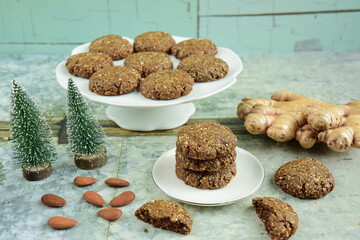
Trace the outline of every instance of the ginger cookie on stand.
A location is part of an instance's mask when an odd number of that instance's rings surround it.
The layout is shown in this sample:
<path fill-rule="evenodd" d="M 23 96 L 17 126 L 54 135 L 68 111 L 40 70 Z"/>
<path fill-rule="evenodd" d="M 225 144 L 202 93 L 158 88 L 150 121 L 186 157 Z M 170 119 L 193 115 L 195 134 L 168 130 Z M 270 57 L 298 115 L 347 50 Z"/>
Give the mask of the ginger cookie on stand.
<path fill-rule="evenodd" d="M 137 52 L 158 52 L 169 53 L 171 49 L 176 43 L 175 41 L 170 34 L 165 32 L 159 31 L 150 31 L 141 34 L 135 37 L 134 42 L 134 51 Z"/>
<path fill-rule="evenodd" d="M 95 72 L 103 68 L 113 65 L 113 61 L 111 57 L 108 55 L 103 53 L 97 52 L 87 52 L 83 53 L 79 53 L 71 56 L 67 59 L 66 64 L 66 68 L 68 69 L 69 73 L 75 76 L 89 79 Z"/>
<path fill-rule="evenodd" d="M 217 80 L 224 77 L 228 74 L 229 68 L 227 63 L 222 59 L 211 56 L 204 54 L 194 54 L 181 60 L 177 67 L 177 69 L 187 72 L 194 78 L 195 82 L 208 82 L 212 81 Z"/>
<path fill-rule="evenodd" d="M 186 95 L 190 93 L 194 84 L 194 79 L 187 73 L 183 71 L 179 70 L 168 69 L 166 70 L 161 70 L 152 74 L 148 75 L 145 79 L 140 82 L 139 90 L 143 96 L 150 99 L 159 100 L 166 100 L 175 99 Z"/>
<path fill-rule="evenodd" d="M 96 39 L 92 41 L 89 47 L 89 51 L 92 52 L 99 52 L 104 53 L 108 55 L 113 59 L 111 60 L 118 60 L 126 58 L 126 57 L 132 53 L 133 53 L 133 48 L 129 41 L 121 36 L 112 34 L 108 35 L 106 35 Z"/>
<path fill-rule="evenodd" d="M 102 69 L 98 71 L 91 76 L 89 80 L 89 90 L 96 93 L 100 95 L 108 96 L 121 95 L 125 94 L 130 93 L 136 90 L 139 84 L 141 77 L 139 72 L 134 69 L 125 67 L 117 66 L 111 66 Z"/>
<path fill-rule="evenodd" d="M 146 77 L 150 74 L 160 70 L 167 69 L 172 69 L 173 67 L 173 63 L 168 55 L 168 54 L 160 52 L 137 52 L 139 53 L 134 53 L 130 55 L 125 59 L 124 64 L 125 67 L 133 68 L 138 71 L 141 75 L 141 77 Z"/>
<path fill-rule="evenodd" d="M 215 44 L 211 41 L 207 39 L 190 39 L 177 43 L 173 48 L 172 46 L 171 52 L 176 58 L 181 60 L 191 55 L 199 53 L 206 54 L 212 56 L 216 55 L 217 53 L 217 48 Z"/>

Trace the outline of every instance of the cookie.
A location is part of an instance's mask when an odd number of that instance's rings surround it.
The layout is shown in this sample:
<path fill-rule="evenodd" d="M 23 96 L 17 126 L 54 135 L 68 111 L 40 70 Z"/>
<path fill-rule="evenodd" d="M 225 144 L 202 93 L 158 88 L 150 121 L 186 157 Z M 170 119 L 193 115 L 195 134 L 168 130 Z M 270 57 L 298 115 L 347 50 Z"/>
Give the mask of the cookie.
<path fill-rule="evenodd" d="M 175 157 L 176 161 L 176 162 L 180 168 L 186 169 L 194 171 L 212 171 L 210 172 L 217 171 L 223 169 L 230 164 L 234 163 L 236 159 L 236 150 L 235 150 L 228 155 L 213 159 L 209 160 L 198 160 L 185 157 L 177 148 Z"/>
<path fill-rule="evenodd" d="M 292 161 L 291 161 L 284 164 L 276 171 L 274 179 L 276 184 L 285 192 L 299 198 L 304 199 L 317 199 L 325 196 L 334 189 L 335 185 L 335 181 L 332 174 L 327 167 L 315 159 L 311 158 L 304 158 Z"/>
<path fill-rule="evenodd" d="M 188 234 L 191 232 L 193 223 L 192 218 L 189 212 L 185 208 L 178 204 L 174 202 L 167 200 L 155 200 L 148 202 L 143 205 L 135 211 L 135 216 L 139 219 L 156 227 L 172 231 L 183 234 Z"/>
<path fill-rule="evenodd" d="M 175 41 L 170 34 L 165 32 L 159 31 L 150 31 L 141 34 L 137 36 L 134 40 L 134 51 L 137 52 L 158 52 L 169 53 L 171 49 L 176 43 Z"/>
<path fill-rule="evenodd" d="M 177 58 L 181 60 L 189 56 L 197 53 L 201 53 L 213 56 L 217 54 L 217 48 L 215 44 L 211 41 L 206 39 L 190 39 L 178 43 L 173 47 L 171 49 L 171 53 Z"/>
<path fill-rule="evenodd" d="M 190 93 L 194 84 L 194 80 L 188 73 L 178 70 L 169 69 L 167 70 L 161 70 L 156 72 L 149 75 L 143 80 L 140 83 L 139 90 L 143 96 L 150 99 L 159 100 L 166 100 L 175 99 Z"/>
<path fill-rule="evenodd" d="M 201 122 L 188 125 L 182 128 L 179 132 L 176 145 L 179 150 L 185 157 L 193 159 L 204 160 L 208 160 L 226 156 L 233 152 L 237 144 L 237 138 L 228 127 L 215 122 Z"/>
<path fill-rule="evenodd" d="M 129 67 L 133 68 L 138 71 L 141 75 L 141 77 L 145 77 L 154 72 L 164 69 L 171 69 L 173 68 L 173 64 L 168 54 L 159 52 L 140 52 L 138 53 L 134 53 L 130 55 L 125 59 L 124 64 L 125 67 Z"/>
<path fill-rule="evenodd" d="M 133 48 L 129 41 L 126 39 L 118 35 L 114 35 L 112 34 L 110 35 L 106 35 L 96 39 L 92 41 L 89 47 L 89 51 L 92 52 L 99 52 L 107 54 L 114 60 L 118 60 L 126 58 L 126 57 L 132 53 L 133 53 Z"/>
<path fill-rule="evenodd" d="M 177 69 L 187 72 L 194 78 L 195 82 L 207 82 L 216 80 L 224 77 L 228 74 L 229 68 L 227 63 L 222 59 L 211 56 L 204 54 L 194 54 L 181 60 L 177 67 Z"/>
<path fill-rule="evenodd" d="M 117 66 L 112 66 L 101 69 L 92 75 L 89 80 L 89 90 L 98 94 L 108 96 L 115 95 L 119 95 L 126 94 L 132 92 L 137 88 L 141 78 L 139 73 L 134 69 L 125 67 Z"/>
<path fill-rule="evenodd" d="M 257 197 L 252 200 L 252 204 L 254 205 L 256 212 L 258 216 L 264 224 L 270 238 L 280 240 L 285 240 L 289 238 L 297 231 L 298 227 L 298 216 L 294 209 L 288 204 L 278 199 L 270 197 Z"/>
<path fill-rule="evenodd" d="M 185 184 L 201 189 L 218 189 L 224 187 L 229 184 L 231 180 L 235 177 L 236 173 L 236 166 L 235 161 L 224 168 L 218 171 L 194 171 L 182 168 L 176 163 L 176 168 L 175 172 L 177 177 L 185 182 Z"/>
<path fill-rule="evenodd" d="M 67 70 L 68 69 L 69 73 L 75 76 L 76 76 L 80 77 L 89 79 L 92 75 L 92 74 L 101 69 L 113 65 L 113 62 L 110 56 L 106 54 L 102 53 L 87 52 L 85 53 L 81 53 L 70 56 L 67 60 L 66 65 Z"/>

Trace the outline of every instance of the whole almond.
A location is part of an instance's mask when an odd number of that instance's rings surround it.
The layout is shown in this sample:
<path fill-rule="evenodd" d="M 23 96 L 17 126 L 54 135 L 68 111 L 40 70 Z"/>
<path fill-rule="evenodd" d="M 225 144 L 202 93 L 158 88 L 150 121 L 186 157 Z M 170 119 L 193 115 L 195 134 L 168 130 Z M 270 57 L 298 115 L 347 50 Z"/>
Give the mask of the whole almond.
<path fill-rule="evenodd" d="M 97 214 L 101 217 L 109 221 L 114 221 L 121 217 L 122 215 L 122 211 L 120 209 L 114 208 L 105 208 L 103 209 L 98 211 Z"/>
<path fill-rule="evenodd" d="M 124 206 L 132 202 L 135 198 L 135 194 L 131 191 L 126 191 L 116 196 L 112 201 L 111 199 L 110 205 L 113 207 L 117 207 Z"/>
<path fill-rule="evenodd" d="M 116 178 L 108 178 L 105 182 L 108 186 L 115 187 L 121 187 L 128 186 L 130 183 L 127 181 L 122 179 Z"/>
<path fill-rule="evenodd" d="M 71 228 L 78 224 L 79 223 L 75 220 L 69 218 L 58 216 L 54 216 L 48 220 L 48 225 L 53 228 L 56 229 L 66 229 Z"/>
<path fill-rule="evenodd" d="M 92 177 L 83 176 L 79 176 L 74 179 L 74 184 L 80 187 L 87 186 L 92 184 L 96 182 L 97 180 L 96 178 Z"/>
<path fill-rule="evenodd" d="M 61 197 L 54 194 L 46 194 L 41 197 L 41 201 L 44 205 L 52 207 L 61 207 L 65 205 L 67 203 L 65 199 L 61 198 Z"/>
<path fill-rule="evenodd" d="M 106 204 L 103 198 L 97 193 L 92 191 L 88 191 L 83 194 L 83 198 L 88 202 L 96 206 L 101 207 L 105 205 Z"/>

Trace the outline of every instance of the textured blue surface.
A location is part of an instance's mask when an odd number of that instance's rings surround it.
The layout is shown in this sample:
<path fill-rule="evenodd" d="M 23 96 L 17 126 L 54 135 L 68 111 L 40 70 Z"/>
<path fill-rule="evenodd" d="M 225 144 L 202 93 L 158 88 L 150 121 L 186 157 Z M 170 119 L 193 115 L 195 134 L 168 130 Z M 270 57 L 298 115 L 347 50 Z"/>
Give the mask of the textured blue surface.
<path fill-rule="evenodd" d="M 153 184 L 151 174 L 152 166 L 160 155 L 176 145 L 176 136 L 154 136 L 108 137 L 106 145 L 109 153 L 109 163 L 100 169 L 87 171 L 76 168 L 67 145 L 57 145 L 58 159 L 53 165 L 54 173 L 48 178 L 39 182 L 29 182 L 23 179 L 20 168 L 12 159 L 10 141 L 0 141 L 0 160 L 5 168 L 0 173 L 0 239 L 178 239 L 217 239 L 219 235 L 224 239 L 269 239 L 251 204 L 251 198 L 258 196 L 272 196 L 283 200 L 292 205 L 299 215 L 300 224 L 298 231 L 291 239 L 360 239 L 359 227 L 360 191 L 359 178 L 360 166 L 359 161 L 360 149 L 351 149 L 344 153 L 331 152 L 325 145 L 319 145 L 309 150 L 302 149 L 297 142 L 277 143 L 264 136 L 252 136 L 244 131 L 238 133 L 238 146 L 252 153 L 261 161 L 265 169 L 265 180 L 257 192 L 237 203 L 220 207 L 199 207 L 182 204 L 191 214 L 194 220 L 193 230 L 191 234 L 186 236 L 155 228 L 136 219 L 133 212 L 144 203 L 154 199 L 170 199 Z M 360 52 L 325 53 L 319 52 L 309 53 L 240 55 L 244 65 L 244 69 L 234 86 L 211 97 L 195 102 L 197 110 L 192 119 L 236 118 L 236 107 L 242 97 L 269 98 L 274 91 L 289 90 L 317 99 L 338 104 L 349 102 L 360 98 L 360 86 L 358 76 L 360 76 Z M 66 92 L 55 81 L 55 66 L 65 59 L 66 55 L 0 55 L 0 121 L 8 121 L 10 86 L 11 79 L 17 79 L 29 92 L 49 119 L 58 120 L 65 118 Z M 278 167 L 284 163 L 302 157 L 314 157 L 326 165 L 334 175 L 336 182 L 335 190 L 321 200 L 300 200 L 282 192 L 273 181 L 273 176 Z M 136 195 L 135 201 L 129 205 L 121 208 L 123 215 L 119 220 L 111 223 L 97 216 L 98 208 L 85 202 L 81 197 L 84 192 L 89 190 L 99 192 L 107 203 L 116 195 L 126 190 L 134 191 Z M 65 231 L 56 231 L 47 226 L 47 219 L 57 214 L 75 219 L 80 223 L 75 227 Z M 40 197 L 47 193 L 58 194 L 67 200 L 68 204 L 61 208 L 50 208 L 41 204 Z M 84 188 L 77 188 L 72 182 L 75 177 L 80 175 L 97 177 L 99 182 Z M 106 186 L 103 181 L 109 177 L 119 177 L 130 181 L 131 185 L 125 188 L 115 189 Z M 99 120 L 106 119 L 105 106 L 95 103 L 90 104 Z M 243 124 L 239 119 L 239 127 Z"/>

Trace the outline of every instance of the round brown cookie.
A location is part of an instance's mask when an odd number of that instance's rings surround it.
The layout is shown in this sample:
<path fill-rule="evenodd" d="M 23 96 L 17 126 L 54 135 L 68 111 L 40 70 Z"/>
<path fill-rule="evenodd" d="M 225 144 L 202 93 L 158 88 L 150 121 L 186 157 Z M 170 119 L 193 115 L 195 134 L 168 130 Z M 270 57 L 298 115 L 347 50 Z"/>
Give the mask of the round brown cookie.
<path fill-rule="evenodd" d="M 188 125 L 182 128 L 179 132 L 176 145 L 179 150 L 185 157 L 193 159 L 204 160 L 208 160 L 217 158 L 228 155 L 233 152 L 237 144 L 237 138 L 228 127 L 215 122 L 201 122 Z"/>
<path fill-rule="evenodd" d="M 201 189 L 218 189 L 223 187 L 229 184 L 236 174 L 236 163 L 234 162 L 224 168 L 218 171 L 194 171 L 182 168 L 176 163 L 176 173 L 177 177 L 185 182 L 185 184 Z"/>
<path fill-rule="evenodd" d="M 134 53 L 130 55 L 125 59 L 124 64 L 125 67 L 129 67 L 133 68 L 138 71 L 141 75 L 141 77 L 145 77 L 154 72 L 164 69 L 171 69 L 173 68 L 173 64 L 168 54 L 159 52 L 140 52 L 138 53 Z"/>
<path fill-rule="evenodd" d="M 136 37 L 134 41 L 134 51 L 137 52 L 158 52 L 169 53 L 171 49 L 176 43 L 175 41 L 170 34 L 165 32 L 159 31 L 150 31 L 141 34 Z"/>
<path fill-rule="evenodd" d="M 215 44 L 211 41 L 206 39 L 190 39 L 177 43 L 173 48 L 172 46 L 171 52 L 176 58 L 181 59 L 185 58 L 193 54 L 200 53 L 201 53 L 213 56 L 217 54 L 217 48 Z"/>
<path fill-rule="evenodd" d="M 284 164 L 276 171 L 274 179 L 276 184 L 285 192 L 299 198 L 306 199 L 317 199 L 325 196 L 334 189 L 335 185 L 335 181 L 332 174 L 327 167 L 315 159 L 311 158 L 304 158 L 292 161 L 291 161 Z"/>
<path fill-rule="evenodd" d="M 273 239 L 278 239 L 285 240 L 289 238 L 297 231 L 298 227 L 298 216 L 294 209 L 288 204 L 278 199 L 270 197 L 257 197 L 252 200 L 252 204 L 254 205 L 256 212 L 258 216 L 264 224 L 270 238 Z"/>
<path fill-rule="evenodd" d="M 198 160 L 185 157 L 177 148 L 175 157 L 177 162 L 178 166 L 182 168 L 187 169 L 194 171 L 218 171 L 235 162 L 236 158 L 236 150 L 235 150 L 228 155 L 213 159 L 209 160 Z"/>
<path fill-rule="evenodd" d="M 178 98 L 187 94 L 190 93 L 194 84 L 194 79 L 187 73 L 180 70 L 166 69 L 168 70 L 161 70 L 156 72 L 149 75 L 143 80 L 140 83 L 139 90 L 144 97 L 156 100 L 166 100 Z"/>
<path fill-rule="evenodd" d="M 70 56 L 67 60 L 66 65 L 67 70 L 68 69 L 69 73 L 75 76 L 86 78 L 90 78 L 92 74 L 101 69 L 113 65 L 113 62 L 110 56 L 106 54 L 102 53 L 88 52 L 84 52 L 86 53 L 81 53 Z"/>
<path fill-rule="evenodd" d="M 96 39 L 92 41 L 89 47 L 89 51 L 92 52 L 101 52 L 107 54 L 114 60 L 119 60 L 125 58 L 133 52 L 133 48 L 128 40 L 121 37 L 122 36 L 112 34 L 110 35 L 106 35 Z"/>
<path fill-rule="evenodd" d="M 172 201 L 166 200 L 153 200 L 146 203 L 140 207 L 135 211 L 135 216 L 139 219 L 152 225 L 159 228 L 165 229 L 179 233 L 184 234 L 189 234 L 192 229 L 193 220 L 189 212 L 185 208 L 178 204 Z"/>
<path fill-rule="evenodd" d="M 132 92 L 137 88 L 141 78 L 139 73 L 134 69 L 125 67 L 117 66 L 112 66 L 101 69 L 92 75 L 89 80 L 89 90 L 96 93 L 100 95 L 119 95 L 126 94 Z"/>
<path fill-rule="evenodd" d="M 178 69 L 187 72 L 194 78 L 195 82 L 207 82 L 219 79 L 224 77 L 228 74 L 229 68 L 227 63 L 223 60 L 215 57 L 204 54 L 194 54 L 181 60 L 177 68 Z"/>

